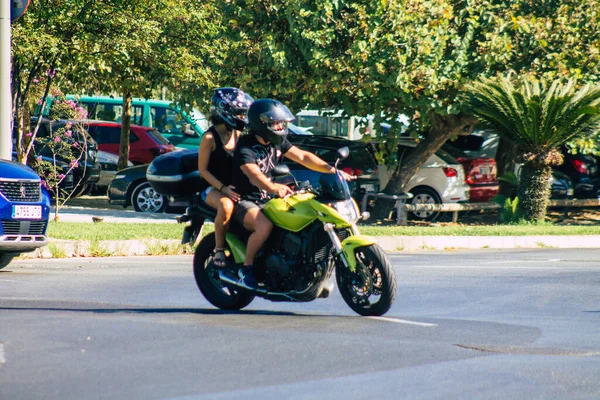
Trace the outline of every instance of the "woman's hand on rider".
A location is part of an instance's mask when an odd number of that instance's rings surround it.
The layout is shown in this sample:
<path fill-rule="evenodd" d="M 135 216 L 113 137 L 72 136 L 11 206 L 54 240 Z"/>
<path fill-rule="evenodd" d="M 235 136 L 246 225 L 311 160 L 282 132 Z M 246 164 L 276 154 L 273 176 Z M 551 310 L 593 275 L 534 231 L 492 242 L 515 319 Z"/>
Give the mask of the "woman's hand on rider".
<path fill-rule="evenodd" d="M 224 186 L 221 191 L 224 194 L 230 198 L 235 202 L 238 202 L 240 199 L 241 198 L 239 194 L 233 190 L 235 187 L 231 185 L 227 186 Z"/>
<path fill-rule="evenodd" d="M 281 198 L 283 198 L 288 195 L 292 195 L 293 191 L 289 186 L 275 183 L 274 185 L 275 187 L 272 193 L 277 195 Z"/>

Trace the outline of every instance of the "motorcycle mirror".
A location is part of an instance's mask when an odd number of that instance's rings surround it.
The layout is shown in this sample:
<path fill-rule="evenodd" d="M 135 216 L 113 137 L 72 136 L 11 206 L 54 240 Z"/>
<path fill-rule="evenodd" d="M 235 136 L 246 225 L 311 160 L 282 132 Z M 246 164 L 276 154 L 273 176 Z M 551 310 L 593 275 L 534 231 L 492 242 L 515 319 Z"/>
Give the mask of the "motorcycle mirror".
<path fill-rule="evenodd" d="M 274 177 L 276 177 L 288 175 L 290 174 L 290 171 L 288 166 L 284 164 L 282 164 L 277 166 L 271 171 L 271 175 Z"/>
<path fill-rule="evenodd" d="M 339 148 L 337 152 L 340 159 L 346 159 L 349 155 L 350 152 L 348 147 L 344 146 L 346 147 Z"/>
<path fill-rule="evenodd" d="M 346 146 L 341 148 L 337 150 L 338 158 L 336 161 L 335 166 L 336 170 L 340 161 L 346 159 L 349 155 L 349 148 Z"/>

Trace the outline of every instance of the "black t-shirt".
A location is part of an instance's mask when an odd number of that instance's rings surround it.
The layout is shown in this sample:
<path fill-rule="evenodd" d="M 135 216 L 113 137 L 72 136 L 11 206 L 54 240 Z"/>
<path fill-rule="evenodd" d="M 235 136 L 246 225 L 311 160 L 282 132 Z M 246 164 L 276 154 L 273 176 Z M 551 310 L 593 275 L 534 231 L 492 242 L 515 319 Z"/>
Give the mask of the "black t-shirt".
<path fill-rule="evenodd" d="M 241 137 L 235 149 L 234 160 L 238 167 L 247 164 L 257 164 L 259 168 L 267 177 L 271 177 L 270 173 L 275 167 L 281 163 L 283 156 L 292 146 L 286 137 L 280 146 L 271 144 L 263 145 L 258 142 L 255 134 L 250 133 Z M 242 172 L 240 168 L 234 168 L 232 185 L 235 186 L 235 191 L 245 198 L 265 198 L 267 194 L 252 184 L 246 175 Z"/>

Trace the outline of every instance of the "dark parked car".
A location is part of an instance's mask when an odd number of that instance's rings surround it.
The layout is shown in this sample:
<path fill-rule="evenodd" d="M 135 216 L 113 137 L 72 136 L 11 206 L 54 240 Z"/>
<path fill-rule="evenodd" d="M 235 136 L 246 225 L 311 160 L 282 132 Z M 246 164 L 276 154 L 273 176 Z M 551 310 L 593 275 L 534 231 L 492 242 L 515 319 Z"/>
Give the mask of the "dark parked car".
<path fill-rule="evenodd" d="M 164 212 L 168 206 L 168 199 L 154 190 L 147 181 L 146 172 L 149 164 L 145 164 L 124 169 L 118 172 L 111 181 L 108 187 L 108 199 L 110 204 L 124 205 L 123 207 L 133 206 L 134 209 L 139 212 Z"/>
<path fill-rule="evenodd" d="M 48 240 L 46 233 L 50 210 L 50 197 L 47 191 L 42 187 L 40 177 L 30 168 L 19 163 L 0 159 L 0 269 L 6 267 L 13 258 L 24 252 L 30 252 L 47 244 Z"/>
<path fill-rule="evenodd" d="M 79 195 L 85 191 L 87 186 L 95 183 L 100 179 L 101 167 L 97 157 L 98 145 L 89 135 L 84 134 L 85 137 L 73 137 L 73 141 L 78 140 L 86 143 L 86 151 L 81 158 L 78 165 L 73 170 L 73 184 L 75 187 L 75 195 Z M 39 142 L 35 142 L 33 149 L 33 157 L 41 156 L 43 159 L 52 160 L 53 154 L 51 150 Z M 37 136 L 41 138 L 45 138 L 50 137 L 50 120 L 43 120 L 40 125 L 40 129 Z M 63 120 L 53 121 L 52 130 L 54 132 L 72 121 Z M 68 160 L 59 158 L 58 161 L 64 165 L 68 165 L 71 160 Z M 16 145 L 16 129 L 13 133 L 13 146 Z M 32 118 L 32 131 L 36 123 L 36 119 Z"/>
<path fill-rule="evenodd" d="M 377 173 L 377 164 L 370 144 L 359 141 L 353 141 L 338 137 L 319 135 L 308 135 L 290 134 L 288 137 L 292 144 L 302 149 L 315 154 L 333 166 L 337 158 L 337 149 L 344 147 L 349 147 L 350 151 L 350 156 L 346 159 L 341 161 L 338 167 L 346 172 L 354 175 L 358 177 L 355 181 L 350 181 L 349 184 L 352 195 L 357 202 L 360 202 L 365 193 L 375 192 L 379 192 L 380 186 L 380 182 Z M 292 174 L 299 182 L 304 181 L 308 181 L 312 184 L 318 184 L 320 173 L 309 170 L 302 166 L 284 158 L 284 163 L 288 165 Z"/>
<path fill-rule="evenodd" d="M 118 159 L 119 157 L 111 153 L 99 150 L 98 153 L 98 160 L 102 169 L 100 175 L 100 179 L 95 183 L 91 185 L 88 185 L 87 193 L 94 195 L 101 195 L 106 194 L 109 183 L 115 176 L 118 170 Z M 129 160 L 128 167 L 134 166 Z"/>
<path fill-rule="evenodd" d="M 551 199 L 572 199 L 574 196 L 574 186 L 572 180 L 564 173 L 558 170 L 554 170 L 550 179 L 551 189 Z"/>
<path fill-rule="evenodd" d="M 573 182 L 574 188 L 574 194 L 576 198 L 597 198 L 600 187 L 600 170 L 597 159 L 593 156 L 579 153 L 577 154 L 571 154 L 568 148 L 563 146 L 561 150 L 564 157 L 564 161 L 562 165 L 555 167 L 554 169 L 562 172 L 569 176 Z"/>
<path fill-rule="evenodd" d="M 188 205 L 186 201 L 179 199 L 171 199 L 167 196 L 159 193 L 149 183 L 146 175 L 149 164 L 145 164 L 128 168 L 118 171 L 111 181 L 108 187 L 108 200 L 110 204 L 122 205 L 125 208 L 131 206 L 138 212 L 180 212 Z M 197 154 L 196 150 L 192 151 Z"/>

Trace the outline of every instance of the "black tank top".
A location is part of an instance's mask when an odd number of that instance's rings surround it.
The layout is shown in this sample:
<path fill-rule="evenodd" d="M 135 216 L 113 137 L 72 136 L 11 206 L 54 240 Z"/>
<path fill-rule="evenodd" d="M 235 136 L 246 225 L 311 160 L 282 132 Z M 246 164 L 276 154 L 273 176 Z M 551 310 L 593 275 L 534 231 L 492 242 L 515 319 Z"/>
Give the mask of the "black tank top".
<path fill-rule="evenodd" d="M 225 148 L 217 131 L 212 127 L 205 132 L 212 134 L 215 142 L 215 150 L 211 152 L 209 163 L 207 168 L 209 172 L 225 185 L 229 185 L 232 183 L 233 163 L 233 150 L 229 150 Z"/>

